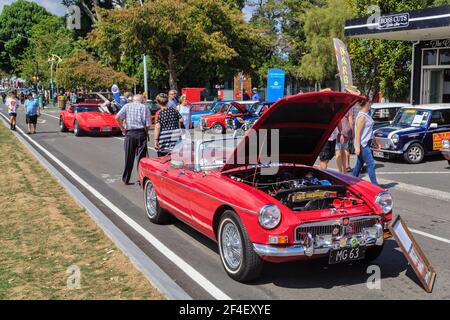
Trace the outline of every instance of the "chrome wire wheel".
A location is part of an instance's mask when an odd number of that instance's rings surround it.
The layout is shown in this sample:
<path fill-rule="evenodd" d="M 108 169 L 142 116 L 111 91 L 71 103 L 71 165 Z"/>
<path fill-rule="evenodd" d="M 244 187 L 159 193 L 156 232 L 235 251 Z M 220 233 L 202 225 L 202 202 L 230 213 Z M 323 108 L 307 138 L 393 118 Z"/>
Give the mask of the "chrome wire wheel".
<path fill-rule="evenodd" d="M 221 134 L 223 133 L 223 129 L 222 125 L 218 124 L 220 123 L 215 123 L 217 124 L 214 124 L 211 130 L 213 133 L 217 134 Z"/>
<path fill-rule="evenodd" d="M 231 270 L 238 270 L 242 262 L 243 250 L 241 238 L 237 227 L 234 222 L 228 219 L 222 229 L 221 236 L 221 246 L 224 258 L 226 263 Z"/>
<path fill-rule="evenodd" d="M 153 186 L 149 181 L 146 186 L 145 193 L 145 199 L 146 211 L 149 218 L 154 218 L 157 214 L 157 198 L 155 190 Z"/>

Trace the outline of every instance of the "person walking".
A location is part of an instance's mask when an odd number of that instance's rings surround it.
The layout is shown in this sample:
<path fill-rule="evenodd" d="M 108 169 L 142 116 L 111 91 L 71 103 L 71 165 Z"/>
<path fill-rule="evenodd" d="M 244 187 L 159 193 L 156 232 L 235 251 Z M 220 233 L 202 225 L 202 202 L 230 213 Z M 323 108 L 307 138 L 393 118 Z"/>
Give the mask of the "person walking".
<path fill-rule="evenodd" d="M 354 143 L 355 149 L 355 153 L 357 156 L 357 161 L 352 173 L 354 177 L 358 177 L 361 171 L 363 164 L 367 164 L 368 172 L 370 179 L 373 184 L 378 185 L 375 170 L 375 161 L 372 154 L 371 147 L 372 140 L 373 136 L 373 129 L 374 121 L 369 114 L 370 109 L 372 104 L 372 100 L 366 100 L 362 105 L 357 117 L 356 120 L 355 139 Z"/>
<path fill-rule="evenodd" d="M 148 132 L 150 125 L 150 116 L 148 108 L 143 103 L 143 95 L 137 95 L 133 97 L 133 101 L 123 106 L 116 116 L 116 120 L 122 132 L 125 136 L 124 150 L 125 152 L 125 162 L 124 171 L 122 176 L 122 180 L 125 185 L 130 185 L 130 180 L 136 156 L 138 159 L 138 163 L 143 158 L 147 156 L 147 150 Z"/>
<path fill-rule="evenodd" d="M 254 88 L 253 89 L 252 101 L 260 101 L 260 97 L 256 87 Z"/>
<path fill-rule="evenodd" d="M 177 91 L 173 89 L 169 91 L 168 96 L 169 99 L 167 105 L 168 108 L 176 108 L 176 107 L 178 104 L 177 95 Z"/>
<path fill-rule="evenodd" d="M 180 98 L 180 103 L 177 107 L 177 110 L 181 115 L 183 119 L 184 128 L 186 136 L 187 135 L 189 135 L 189 130 L 191 126 L 191 108 L 188 104 L 187 97 L 186 95 L 182 95 Z"/>
<path fill-rule="evenodd" d="M 8 109 L 8 114 L 10 117 L 10 129 L 12 130 L 16 130 L 16 128 L 17 108 L 19 107 L 19 101 L 16 97 L 14 93 L 13 91 L 9 92 L 9 97 L 6 99 L 5 103 Z"/>
<path fill-rule="evenodd" d="M 183 122 L 183 118 L 177 110 L 168 106 L 168 98 L 166 94 L 162 93 L 156 97 L 156 101 L 161 109 L 156 120 L 154 135 L 154 146 L 157 151 L 158 157 L 164 156 L 168 154 L 175 146 L 181 139 L 181 133 L 180 126 Z"/>
<path fill-rule="evenodd" d="M 344 117 L 341 121 L 342 134 L 338 137 L 336 145 L 336 161 L 338 169 L 340 173 L 345 173 L 349 167 L 349 160 L 350 156 L 349 147 L 349 142 L 352 137 L 352 126 L 353 120 L 352 111 L 350 110 Z"/>
<path fill-rule="evenodd" d="M 25 102 L 26 118 L 26 123 L 28 127 L 28 134 L 36 134 L 37 119 L 40 115 L 40 110 L 39 103 L 34 94 L 30 93 L 28 96 L 28 98 Z"/>

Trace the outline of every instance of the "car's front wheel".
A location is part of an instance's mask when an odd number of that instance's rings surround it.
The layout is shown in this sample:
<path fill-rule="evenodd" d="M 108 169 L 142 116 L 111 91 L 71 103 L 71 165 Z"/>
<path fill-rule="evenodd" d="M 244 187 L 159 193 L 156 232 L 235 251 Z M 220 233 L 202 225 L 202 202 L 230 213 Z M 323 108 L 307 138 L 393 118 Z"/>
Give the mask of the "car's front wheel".
<path fill-rule="evenodd" d="M 225 130 L 223 126 L 219 123 L 216 123 L 212 126 L 211 131 L 216 134 L 221 134 L 225 133 Z"/>
<path fill-rule="evenodd" d="M 80 126 L 77 120 L 76 122 L 75 120 L 74 125 L 74 132 L 75 136 L 77 136 L 78 137 L 83 135 L 83 131 Z"/>
<path fill-rule="evenodd" d="M 259 277 L 262 270 L 263 262 L 259 255 L 255 252 L 243 225 L 236 213 L 228 209 L 222 216 L 219 224 L 218 233 L 218 242 L 221 260 L 225 270 L 230 277 L 235 280 L 241 282 L 247 282 Z"/>
<path fill-rule="evenodd" d="M 424 149 L 421 145 L 417 143 L 412 143 L 407 149 L 404 154 L 404 157 L 405 161 L 411 164 L 417 164 L 423 161 L 425 154 Z"/>
<path fill-rule="evenodd" d="M 170 219 L 169 213 L 161 208 L 159 204 L 158 199 L 155 188 L 150 180 L 147 180 L 145 184 L 144 191 L 144 200 L 146 213 L 150 221 L 156 224 L 163 224 L 167 223 Z"/>
<path fill-rule="evenodd" d="M 67 132 L 68 130 L 64 122 L 62 116 L 59 121 L 59 125 L 61 133 L 62 132 Z"/>

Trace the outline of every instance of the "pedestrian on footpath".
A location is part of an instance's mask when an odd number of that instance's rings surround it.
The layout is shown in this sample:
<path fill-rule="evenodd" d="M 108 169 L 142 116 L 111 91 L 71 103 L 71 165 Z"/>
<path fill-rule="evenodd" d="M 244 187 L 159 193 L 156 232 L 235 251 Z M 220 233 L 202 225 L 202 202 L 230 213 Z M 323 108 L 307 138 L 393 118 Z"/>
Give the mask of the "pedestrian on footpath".
<path fill-rule="evenodd" d="M 161 108 L 157 118 L 154 133 L 154 145 L 157 152 L 159 158 L 168 154 L 182 138 L 181 131 L 180 127 L 183 122 L 183 118 L 177 110 L 168 106 L 168 98 L 166 94 L 162 93 L 156 97 L 156 101 Z"/>
<path fill-rule="evenodd" d="M 373 157 L 371 147 L 373 135 L 373 129 L 374 121 L 369 113 L 372 104 L 372 100 L 366 100 L 362 105 L 360 110 L 356 119 L 356 124 L 355 139 L 354 143 L 355 147 L 355 153 L 358 158 L 355 166 L 353 170 L 353 176 L 358 177 L 361 171 L 363 164 L 367 164 L 368 172 L 370 179 L 373 184 L 378 185 L 375 171 L 376 169 L 375 165 L 375 161 Z"/>
<path fill-rule="evenodd" d="M 177 111 L 180 113 L 183 118 L 184 132 L 184 134 L 188 136 L 189 135 L 189 131 L 191 124 L 191 108 L 188 104 L 187 97 L 186 95 L 182 95 L 180 99 L 180 103 L 177 107 Z"/>
<path fill-rule="evenodd" d="M 352 109 L 342 118 L 341 122 L 342 132 L 340 136 L 338 137 L 336 145 L 336 159 L 337 167 L 340 173 L 345 173 L 347 170 L 348 172 L 350 155 L 349 148 L 349 143 L 352 137 L 352 126 L 353 120 Z"/>
<path fill-rule="evenodd" d="M 16 97 L 14 93 L 14 92 L 10 91 L 9 96 L 6 100 L 6 105 L 8 109 L 8 113 L 10 117 L 10 129 L 12 130 L 16 130 L 16 128 L 17 108 L 19 107 L 19 101 Z"/>
<path fill-rule="evenodd" d="M 143 104 L 143 95 L 135 95 L 132 102 L 125 105 L 116 115 L 116 120 L 125 137 L 124 149 L 125 153 L 125 165 L 122 180 L 125 185 L 130 185 L 130 180 L 136 156 L 138 159 L 138 163 L 143 158 L 147 156 L 147 150 L 148 132 L 150 125 L 150 112 L 147 107 Z"/>
<path fill-rule="evenodd" d="M 177 104 L 178 106 L 177 91 L 173 89 L 171 90 L 170 90 L 168 94 L 169 95 L 168 99 L 169 98 L 167 105 L 168 108 L 176 108 Z"/>
<path fill-rule="evenodd" d="M 37 119 L 40 115 L 40 110 L 39 103 L 35 96 L 36 95 L 29 93 L 28 98 L 25 102 L 26 118 L 26 123 L 28 127 L 28 134 L 36 134 Z"/>

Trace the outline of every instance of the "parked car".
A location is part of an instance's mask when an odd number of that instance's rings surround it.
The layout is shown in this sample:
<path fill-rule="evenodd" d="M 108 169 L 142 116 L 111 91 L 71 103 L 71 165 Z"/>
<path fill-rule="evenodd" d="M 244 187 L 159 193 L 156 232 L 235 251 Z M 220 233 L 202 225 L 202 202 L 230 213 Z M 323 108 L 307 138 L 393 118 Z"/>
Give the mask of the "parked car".
<path fill-rule="evenodd" d="M 60 112 L 59 128 L 62 132 L 73 131 L 76 136 L 81 136 L 85 134 L 92 134 L 96 135 L 103 134 L 117 134 L 121 133 L 120 129 L 114 115 L 108 113 L 101 109 L 100 105 L 84 103 L 82 104 L 74 104 L 69 106 Z"/>
<path fill-rule="evenodd" d="M 236 102 L 229 102 L 231 103 L 218 104 L 214 110 L 218 110 L 213 114 L 201 116 L 200 127 L 201 131 L 211 130 L 213 133 L 218 134 L 225 133 L 227 125 L 226 119 L 230 117 L 234 118 L 237 117 L 245 117 L 251 114 L 249 110 L 244 106 Z"/>
<path fill-rule="evenodd" d="M 348 262 L 361 259 L 372 260 L 379 256 L 383 249 L 384 239 L 389 236 L 387 226 L 392 217 L 392 197 L 388 192 L 364 180 L 313 166 L 325 142 L 341 119 L 356 102 L 360 102 L 364 98 L 350 93 L 328 91 L 307 93 L 280 99 L 256 122 L 248 139 L 238 140 L 224 136 L 219 140 L 190 141 L 184 139 L 170 155 L 160 158 L 143 158 L 139 165 L 139 181 L 144 193 L 144 206 L 148 217 L 152 223 L 161 224 L 166 223 L 172 215 L 191 226 L 217 243 L 222 264 L 228 275 L 238 281 L 245 282 L 259 277 L 263 262 L 282 262 L 323 257 L 327 257 L 330 264 Z M 279 144 L 272 155 L 272 161 L 249 155 L 236 162 L 234 157 L 254 148 L 248 145 L 259 137 L 264 143 L 256 143 L 255 155 L 265 153 L 257 147 Z M 265 133 L 265 129 L 278 129 L 277 141 L 268 141 L 272 136 Z"/>
<path fill-rule="evenodd" d="M 375 103 L 371 106 L 370 115 L 375 120 L 374 126 L 374 130 L 382 127 L 389 126 L 394 119 L 398 111 L 402 108 L 407 107 L 411 107 L 411 105 L 406 103 Z"/>
<path fill-rule="evenodd" d="M 196 128 L 199 124 L 202 116 L 204 115 L 211 114 L 214 106 L 214 102 L 212 101 L 205 101 L 203 102 L 198 102 L 192 103 L 190 104 L 191 108 L 191 121 L 194 128 Z"/>
<path fill-rule="evenodd" d="M 236 136 L 243 135 L 253 124 L 257 119 L 261 117 L 263 113 L 267 111 L 269 107 L 274 103 L 272 102 L 258 102 L 250 106 L 249 113 L 244 115 L 241 117 L 236 117 L 230 116 L 226 118 L 226 130 L 232 130 Z"/>
<path fill-rule="evenodd" d="M 441 152 L 447 160 L 449 165 L 450 165 L 450 138 L 448 139 L 446 139 L 442 140 L 442 145 Z"/>
<path fill-rule="evenodd" d="M 425 156 L 439 153 L 443 139 L 450 138 L 450 104 L 429 104 L 418 106 L 403 108 L 397 113 L 392 125 L 378 129 L 374 133 L 373 153 L 374 157 L 388 159 L 398 157 L 402 157 L 407 162 L 413 164 L 422 162 Z"/>

